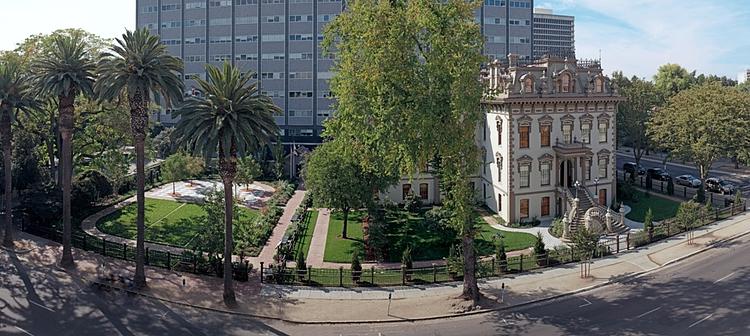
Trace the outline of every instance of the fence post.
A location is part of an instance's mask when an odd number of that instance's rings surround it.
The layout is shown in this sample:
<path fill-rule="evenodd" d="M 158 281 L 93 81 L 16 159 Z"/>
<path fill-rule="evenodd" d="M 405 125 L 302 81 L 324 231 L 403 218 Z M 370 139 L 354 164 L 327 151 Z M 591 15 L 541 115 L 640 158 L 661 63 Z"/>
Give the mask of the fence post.
<path fill-rule="evenodd" d="M 106 238 L 102 238 L 102 253 L 105 257 L 107 256 L 106 253 Z"/>
<path fill-rule="evenodd" d="M 433 272 L 433 283 L 436 283 L 437 281 L 437 271 L 436 266 L 433 262 L 432 266 Z M 494 261 L 493 263 L 493 268 L 494 266 Z"/>
<path fill-rule="evenodd" d="M 343 266 L 340 266 L 339 269 L 339 286 L 342 287 L 343 287 Z"/>
<path fill-rule="evenodd" d="M 171 252 L 169 251 L 167 251 L 167 268 L 171 270 Z M 231 261 L 230 262 L 231 264 Z"/>
<path fill-rule="evenodd" d="M 546 251 L 545 252 L 546 257 L 545 267 L 549 267 L 550 263 L 549 262 L 549 258 L 550 260 L 549 255 L 550 251 L 548 250 Z"/>
<path fill-rule="evenodd" d="M 683 194 L 684 198 L 687 198 L 687 187 L 685 186 L 683 186 Z"/>
<path fill-rule="evenodd" d="M 630 248 L 630 233 L 629 231 L 626 235 L 626 250 L 629 250 Z M 619 241 L 618 239 L 618 243 L 619 245 Z"/>
<path fill-rule="evenodd" d="M 263 283 L 264 279 L 264 275 L 263 277 L 264 271 L 264 263 L 262 260 L 260 263 L 260 283 Z"/>
<path fill-rule="evenodd" d="M 307 275 L 307 284 L 309 285 L 311 280 L 312 266 L 308 266 Z"/>
<path fill-rule="evenodd" d="M 619 255 L 620 249 L 620 245 L 619 234 L 617 234 L 616 239 L 616 250 Z"/>
<path fill-rule="evenodd" d="M 494 277 L 495 273 L 495 267 L 496 259 L 493 255 L 492 260 L 492 274 Z"/>
<path fill-rule="evenodd" d="M 374 277 L 374 266 L 371 266 L 371 285 L 375 286 Z"/>
<path fill-rule="evenodd" d="M 715 212 L 715 218 L 718 222 L 719 218 L 719 209 L 716 209 Z"/>
<path fill-rule="evenodd" d="M 402 286 L 405 286 L 406 284 L 406 267 L 405 265 L 401 265 L 402 284 Z"/>
<path fill-rule="evenodd" d="M 149 249 L 150 248 L 146 247 L 145 252 L 145 265 L 150 265 L 150 258 Z"/>
<path fill-rule="evenodd" d="M 127 244 L 125 243 L 122 244 L 123 250 L 122 248 L 123 259 L 127 261 Z"/>
<path fill-rule="evenodd" d="M 520 256 L 519 271 L 521 274 L 523 271 L 523 256 L 525 255 L 521 254 Z"/>

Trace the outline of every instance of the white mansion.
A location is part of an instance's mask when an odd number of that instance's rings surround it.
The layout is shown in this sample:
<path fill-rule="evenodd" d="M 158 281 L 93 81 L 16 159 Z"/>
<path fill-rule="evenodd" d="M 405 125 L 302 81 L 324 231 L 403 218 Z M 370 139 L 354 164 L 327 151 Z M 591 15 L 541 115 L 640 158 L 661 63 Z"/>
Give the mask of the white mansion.
<path fill-rule="evenodd" d="M 565 233 L 566 237 L 580 225 L 606 232 L 625 231 L 622 216 L 607 209 L 615 196 L 616 185 L 615 164 L 616 107 L 623 99 L 617 94 L 617 89 L 603 73 L 599 63 L 549 57 L 524 66 L 518 65 L 518 56 L 510 54 L 507 66 L 495 61 L 482 73 L 487 90 L 482 106 L 485 111 L 485 117 L 477 132 L 477 143 L 482 149 L 484 160 L 474 184 L 479 199 L 508 223 L 564 217 L 567 223 Z M 410 191 L 429 203 L 439 202 L 440 195 L 433 177 L 423 174 L 403 181 L 401 185 L 391 189 L 387 196 L 392 200 L 402 200 Z"/>

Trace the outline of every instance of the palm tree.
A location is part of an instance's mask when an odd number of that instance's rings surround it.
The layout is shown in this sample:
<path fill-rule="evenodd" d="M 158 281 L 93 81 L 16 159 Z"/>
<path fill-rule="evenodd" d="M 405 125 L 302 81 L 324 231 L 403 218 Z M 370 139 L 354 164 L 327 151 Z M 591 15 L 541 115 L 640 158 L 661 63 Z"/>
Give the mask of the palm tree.
<path fill-rule="evenodd" d="M 224 288 L 223 299 L 228 306 L 236 302 L 232 283 L 232 261 L 233 239 L 232 233 L 233 207 L 233 186 L 237 171 L 237 158 L 248 154 L 269 143 L 279 132 L 272 115 L 280 111 L 270 98 L 259 93 L 258 82 L 251 83 L 252 73 L 245 73 L 226 62 L 222 68 L 207 66 L 207 80 L 196 79 L 203 97 L 192 97 L 175 113 L 181 118 L 176 126 L 177 138 L 195 153 L 200 153 L 207 159 L 213 157 L 218 150 L 218 160 L 219 172 L 222 179 L 225 201 Z"/>
<path fill-rule="evenodd" d="M 28 75 L 24 72 L 21 60 L 14 55 L 6 54 L 0 61 L 0 141 L 2 145 L 4 174 L 4 215 L 5 232 L 2 244 L 6 247 L 12 247 L 14 243 L 12 217 L 12 164 L 11 160 L 12 154 L 12 124 L 15 120 L 16 113 L 20 111 L 28 113 L 39 105 L 29 84 Z"/>
<path fill-rule="evenodd" d="M 60 262 L 61 267 L 69 267 L 73 265 L 71 238 L 72 230 L 71 219 L 72 155 L 72 140 L 74 125 L 76 97 L 81 94 L 93 97 L 93 87 L 95 79 L 94 73 L 96 69 L 96 65 L 90 54 L 90 48 L 79 32 L 68 35 L 56 34 L 49 49 L 40 59 L 35 62 L 35 68 L 40 91 L 42 95 L 57 97 L 59 116 L 59 125 L 61 137 L 61 151 L 63 210 L 63 252 Z"/>
<path fill-rule="evenodd" d="M 146 282 L 144 265 L 145 251 L 144 241 L 145 237 L 144 215 L 145 207 L 145 141 L 148 122 L 148 110 L 152 97 L 159 92 L 166 100 L 167 104 L 181 101 L 184 89 L 184 85 L 179 74 L 183 69 L 183 63 L 179 58 L 169 55 L 165 46 L 161 44 L 159 37 L 150 33 L 146 28 L 127 32 L 111 47 L 111 51 L 103 54 L 98 67 L 99 78 L 95 85 L 95 90 L 101 99 L 111 101 L 126 95 L 131 115 L 131 130 L 133 134 L 136 153 L 137 207 L 137 219 L 136 270 L 133 284 L 138 288 L 146 287 Z"/>

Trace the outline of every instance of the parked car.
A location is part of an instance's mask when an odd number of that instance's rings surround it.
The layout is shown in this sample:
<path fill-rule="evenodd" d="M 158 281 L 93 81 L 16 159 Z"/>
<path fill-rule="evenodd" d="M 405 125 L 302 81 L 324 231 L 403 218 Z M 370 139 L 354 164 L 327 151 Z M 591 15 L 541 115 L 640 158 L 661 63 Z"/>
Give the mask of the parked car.
<path fill-rule="evenodd" d="M 646 171 L 641 165 L 638 165 L 634 162 L 628 162 L 623 165 L 623 170 L 627 173 L 640 175 L 644 175 Z"/>
<path fill-rule="evenodd" d="M 707 178 L 705 184 L 706 190 L 713 192 L 724 194 L 732 194 L 735 192 L 736 188 L 734 185 L 720 178 Z"/>
<path fill-rule="evenodd" d="M 671 178 L 670 174 L 664 170 L 660 168 L 649 168 L 647 171 L 647 176 L 652 177 L 650 178 L 654 180 L 665 181 L 669 181 Z"/>
<path fill-rule="evenodd" d="M 691 187 L 696 188 L 700 186 L 701 185 L 701 181 L 697 178 L 691 175 L 687 174 L 685 175 L 681 175 L 675 178 L 674 180 L 675 184 Z"/>

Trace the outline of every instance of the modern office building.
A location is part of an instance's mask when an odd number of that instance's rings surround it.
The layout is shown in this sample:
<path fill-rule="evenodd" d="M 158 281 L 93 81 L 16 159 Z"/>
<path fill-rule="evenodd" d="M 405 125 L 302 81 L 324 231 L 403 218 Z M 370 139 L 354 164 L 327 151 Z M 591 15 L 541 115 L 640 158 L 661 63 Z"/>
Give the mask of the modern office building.
<path fill-rule="evenodd" d="M 749 80 L 750 78 L 750 69 L 748 69 L 744 71 L 739 73 L 738 74 L 737 78 L 738 84 L 742 84 Z"/>
<path fill-rule="evenodd" d="M 332 99 L 328 84 L 335 55 L 324 55 L 320 46 L 325 25 L 336 17 L 346 6 L 343 0 L 136 0 L 137 16 L 136 27 L 146 27 L 160 37 L 171 53 L 183 59 L 185 63 L 184 76 L 188 95 L 196 85 L 192 77 L 205 77 L 204 65 L 208 64 L 219 65 L 226 61 L 256 72 L 261 80 L 262 91 L 271 97 L 285 112 L 276 116 L 276 121 L 282 130 L 285 143 L 312 144 L 319 143 L 322 123 L 332 115 Z M 476 14 L 487 41 L 484 52 L 492 59 L 503 59 L 510 53 L 518 54 L 521 59 L 532 60 L 532 46 L 533 0 L 486 0 Z M 166 124 L 175 122 L 167 111 L 161 111 L 156 118 Z"/>
<path fill-rule="evenodd" d="M 559 15 L 554 14 L 551 9 L 535 8 L 533 19 L 533 60 L 541 59 L 546 55 L 564 58 L 575 58 L 575 20 L 573 16 Z"/>

